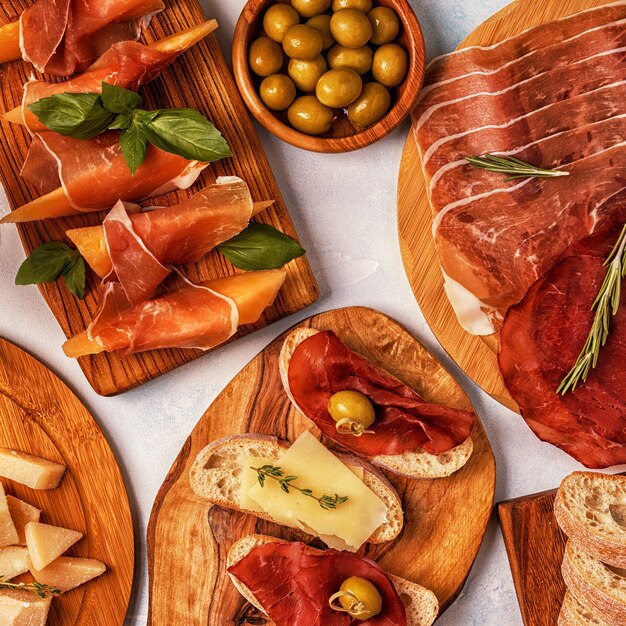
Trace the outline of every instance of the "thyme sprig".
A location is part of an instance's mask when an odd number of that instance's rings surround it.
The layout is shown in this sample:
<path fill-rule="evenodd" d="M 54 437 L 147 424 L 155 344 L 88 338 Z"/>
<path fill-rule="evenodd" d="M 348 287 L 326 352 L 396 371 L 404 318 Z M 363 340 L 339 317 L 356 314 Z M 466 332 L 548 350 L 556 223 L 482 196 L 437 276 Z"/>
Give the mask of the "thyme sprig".
<path fill-rule="evenodd" d="M 3 580 L 3 576 L 0 574 L 0 589 L 7 589 L 28 591 L 34 593 L 39 597 L 43 599 L 47 597 L 48 594 L 55 596 L 60 595 L 62 591 L 57 588 L 36 582 L 28 583 L 20 582 L 22 583 L 13 583 Z"/>
<path fill-rule="evenodd" d="M 261 467 L 250 467 L 257 472 L 258 483 L 264 488 L 266 477 L 279 482 L 281 489 L 288 494 L 292 488 L 308 497 L 315 499 L 324 510 L 336 509 L 338 505 L 345 503 L 349 499 L 348 496 L 340 496 L 336 493 L 334 496 L 324 495 L 317 497 L 311 489 L 299 487 L 293 483 L 299 477 L 289 475 L 285 476 L 285 474 L 281 467 L 270 465 L 265 465 Z"/>
<path fill-rule="evenodd" d="M 608 270 L 602 285 L 592 307 L 595 315 L 591 330 L 576 363 L 558 387 L 557 393 L 564 395 L 570 391 L 574 391 L 581 380 L 585 382 L 592 368 L 597 366 L 601 349 L 606 343 L 610 330 L 611 317 L 616 315 L 619 308 L 621 296 L 621 281 L 626 275 L 626 223 L 612 251 L 604 263 Z"/>
<path fill-rule="evenodd" d="M 547 178 L 567 176 L 571 173 L 567 171 L 541 168 L 530 164 L 514 157 L 506 157 L 489 154 L 473 157 L 466 157 L 466 161 L 471 165 L 475 167 L 497 173 L 508 174 L 507 181 L 538 177 Z"/>

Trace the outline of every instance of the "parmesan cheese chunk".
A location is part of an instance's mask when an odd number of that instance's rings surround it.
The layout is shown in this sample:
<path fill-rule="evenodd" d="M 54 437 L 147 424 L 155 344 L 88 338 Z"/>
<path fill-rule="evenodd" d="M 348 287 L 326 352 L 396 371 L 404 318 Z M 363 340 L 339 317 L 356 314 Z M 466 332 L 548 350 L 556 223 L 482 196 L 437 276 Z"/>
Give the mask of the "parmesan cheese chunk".
<path fill-rule="evenodd" d="M 28 549 L 26 547 L 18 546 L 4 547 L 0 549 L 0 580 L 7 581 L 27 572 L 30 566 Z"/>
<path fill-rule="evenodd" d="M 106 566 L 102 562 L 95 559 L 66 557 L 60 557 L 42 570 L 31 569 L 31 573 L 39 583 L 58 588 L 63 592 L 73 589 L 103 574 L 106 570 Z"/>
<path fill-rule="evenodd" d="M 26 542 L 31 560 L 35 570 L 42 570 L 56 559 L 78 541 L 83 537 L 82 533 L 77 531 L 36 522 L 29 522 L 25 527 Z"/>
<path fill-rule="evenodd" d="M 9 479 L 37 490 L 54 489 L 59 485 L 65 471 L 65 466 L 55 462 L 21 452 L 0 447 L 0 476 Z"/>
<path fill-rule="evenodd" d="M 0 482 L 0 547 L 18 544 L 18 539 L 19 539 L 17 530 L 11 516 L 3 485 Z"/>
<path fill-rule="evenodd" d="M 41 511 L 35 507 L 10 495 L 7 495 L 7 501 L 10 514 L 18 534 L 18 540 L 16 543 L 21 546 L 26 546 L 25 531 L 25 527 L 28 522 L 39 522 Z"/>
<path fill-rule="evenodd" d="M 46 624 L 52 598 L 49 596 L 45 598 L 40 598 L 33 593 L 25 591 L 4 589 L 0 591 L 0 612 L 2 626 L 45 626 Z"/>

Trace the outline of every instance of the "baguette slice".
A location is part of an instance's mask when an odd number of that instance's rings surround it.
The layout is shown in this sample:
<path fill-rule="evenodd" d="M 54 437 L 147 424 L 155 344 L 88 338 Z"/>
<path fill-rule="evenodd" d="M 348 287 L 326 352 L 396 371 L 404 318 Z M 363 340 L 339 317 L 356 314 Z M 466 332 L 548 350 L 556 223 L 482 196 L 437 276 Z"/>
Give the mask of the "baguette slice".
<path fill-rule="evenodd" d="M 626 622 L 626 571 L 606 565 L 585 553 L 580 547 L 572 541 L 568 541 L 562 566 L 562 574 L 567 587 L 571 594 L 583 605 L 589 608 L 597 618 L 603 620 L 611 626 L 624 626 Z"/>
<path fill-rule="evenodd" d="M 387 575 L 395 587 L 405 606 L 407 618 L 407 626 L 430 626 L 435 620 L 439 611 L 438 600 L 433 592 L 417 584 L 393 575 Z M 229 551 L 227 559 L 227 567 L 232 566 L 247 556 L 253 548 L 269 543 L 280 543 L 284 540 L 262 535 L 249 535 L 236 542 Z M 265 611 L 248 588 L 244 585 L 231 574 L 229 574 L 231 580 L 240 593 L 252 604 L 261 611 Z M 317 554 L 323 552 L 309 546 L 308 550 L 310 554 Z"/>
<path fill-rule="evenodd" d="M 567 476 L 561 483 L 555 500 L 554 511 L 558 524 L 570 540 L 582 548 L 584 552 L 604 563 L 621 568 L 626 568 L 626 477 L 582 471 Z"/>
<path fill-rule="evenodd" d="M 473 451 L 473 443 L 471 435 L 466 441 L 451 450 L 438 455 L 431 454 L 421 449 L 397 455 L 379 455 L 372 457 L 368 457 L 371 463 L 389 471 L 411 478 L 440 478 L 449 476 L 463 467 L 469 459 Z M 320 331 L 310 328 L 300 327 L 291 332 L 285 340 L 279 356 L 279 365 L 282 383 L 286 393 L 295 408 L 303 415 L 307 417 L 297 404 L 291 392 L 288 377 L 289 362 L 294 351 L 301 342 Z M 370 362 L 375 369 L 382 371 L 380 367 Z M 384 375 L 390 375 L 387 371 Z"/>
<path fill-rule="evenodd" d="M 216 440 L 204 448 L 196 458 L 190 472 L 191 487 L 195 494 L 213 504 L 241 512 L 239 501 L 241 469 L 246 456 L 255 456 L 265 458 L 277 458 L 289 448 L 289 444 L 274 437 L 256 434 L 245 434 L 231 436 Z M 372 491 L 388 506 L 387 521 L 376 530 L 369 539 L 369 543 L 382 543 L 390 541 L 398 536 L 403 526 L 403 512 L 401 500 L 397 492 L 384 476 L 364 460 L 344 454 L 334 453 L 345 464 L 355 467 L 362 467 L 364 471 L 363 482 Z M 275 522 L 273 518 L 262 512 L 244 511 L 264 519 Z"/>
<path fill-rule="evenodd" d="M 583 605 L 567 590 L 558 619 L 557 626 L 609 626 L 608 622 L 604 621 L 595 614 L 596 613 Z"/>

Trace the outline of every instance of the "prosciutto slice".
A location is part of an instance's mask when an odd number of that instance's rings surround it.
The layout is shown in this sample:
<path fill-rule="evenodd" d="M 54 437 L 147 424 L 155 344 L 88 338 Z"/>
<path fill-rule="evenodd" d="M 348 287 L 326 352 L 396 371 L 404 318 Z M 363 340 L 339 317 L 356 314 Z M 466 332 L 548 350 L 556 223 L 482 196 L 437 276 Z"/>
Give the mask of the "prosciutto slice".
<path fill-rule="evenodd" d="M 601 468 L 626 463 L 626 378 L 623 374 L 626 363 L 626 291 L 622 292 L 619 312 L 611 321 L 611 330 L 606 344 L 602 349 L 597 368 L 590 373 L 586 383 L 580 383 L 575 391 L 562 396 L 556 394 L 556 389 L 575 362 L 585 342 L 593 321 L 591 306 L 607 272 L 603 262 L 618 237 L 621 227 L 581 242 L 569 250 L 562 260 L 533 285 L 524 299 L 509 310 L 502 328 L 499 362 L 506 386 L 514 400 L 519 404 L 523 418 L 540 439 L 557 446 L 588 467 Z"/>
<path fill-rule="evenodd" d="M 138 39 L 142 29 L 147 26 L 152 16 L 165 8 L 161 0 L 38 0 L 24 11 L 20 20 L 20 46 L 24 60 L 31 62 L 41 72 L 61 76 L 68 76 L 85 69 L 114 44 L 120 41 Z"/>
<path fill-rule="evenodd" d="M 272 543 L 254 547 L 247 556 L 228 568 L 229 574 L 245 585 L 259 602 L 264 611 L 277 626 L 355 626 L 359 624 L 366 626 L 407 626 L 406 611 L 394 586 L 387 576 L 376 563 L 358 554 L 330 549 L 320 553 L 313 553 L 305 544 L 298 542 Z M 328 603 L 330 597 L 338 591 L 344 581 L 351 576 L 359 576 L 373 583 L 381 595 L 383 610 L 378 616 L 362 621 L 355 620 L 346 614 L 331 609 Z"/>
<path fill-rule="evenodd" d="M 355 453 L 368 456 L 400 454 L 422 448 L 432 454 L 440 454 L 460 445 L 469 437 L 475 421 L 474 412 L 454 409 L 426 402 L 413 390 L 346 347 L 331 330 L 314 334 L 300 343 L 291 357 L 288 370 L 289 388 L 297 405 L 307 418 L 311 419 L 326 436 Z M 369 398 L 376 410 L 376 419 L 371 428 L 373 434 L 365 433 L 360 437 L 337 433 L 335 422 L 326 409 L 333 393 L 345 390 L 359 391 Z"/>

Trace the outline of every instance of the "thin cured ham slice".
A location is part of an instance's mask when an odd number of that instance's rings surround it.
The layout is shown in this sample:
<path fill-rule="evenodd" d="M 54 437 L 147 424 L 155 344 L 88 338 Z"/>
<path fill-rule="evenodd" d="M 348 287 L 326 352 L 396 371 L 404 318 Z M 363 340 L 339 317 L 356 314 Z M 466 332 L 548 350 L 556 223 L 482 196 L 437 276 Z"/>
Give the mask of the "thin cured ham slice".
<path fill-rule="evenodd" d="M 24 11 L 20 20 L 20 46 L 24 60 L 31 62 L 39 71 L 60 76 L 68 76 L 85 69 L 114 44 L 120 41 L 137 39 L 153 15 L 163 10 L 164 4 L 159 0 L 38 0 Z"/>
<path fill-rule="evenodd" d="M 501 331 L 500 366 L 507 389 L 518 404 L 525 420 L 539 438 L 560 448 L 588 467 L 601 468 L 626 463 L 626 378 L 623 374 L 626 363 L 626 292 L 622 292 L 620 309 L 612 319 L 609 337 L 601 352 L 597 368 L 591 371 L 586 383 L 581 382 L 574 391 L 563 396 L 556 393 L 559 384 L 574 364 L 585 342 L 593 321 L 592 304 L 608 270 L 602 264 L 619 234 L 620 228 L 602 236 L 596 236 L 573 247 L 562 260 L 533 285 L 523 300 L 509 310 Z"/>

